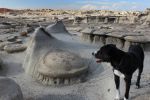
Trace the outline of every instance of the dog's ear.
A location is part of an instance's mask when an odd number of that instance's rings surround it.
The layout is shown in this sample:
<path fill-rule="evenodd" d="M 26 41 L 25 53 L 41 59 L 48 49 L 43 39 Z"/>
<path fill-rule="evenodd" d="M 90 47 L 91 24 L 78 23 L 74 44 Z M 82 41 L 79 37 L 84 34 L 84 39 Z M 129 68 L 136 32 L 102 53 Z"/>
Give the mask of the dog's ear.
<path fill-rule="evenodd" d="M 116 45 L 114 44 L 108 44 L 112 47 L 115 47 L 116 49 Z"/>

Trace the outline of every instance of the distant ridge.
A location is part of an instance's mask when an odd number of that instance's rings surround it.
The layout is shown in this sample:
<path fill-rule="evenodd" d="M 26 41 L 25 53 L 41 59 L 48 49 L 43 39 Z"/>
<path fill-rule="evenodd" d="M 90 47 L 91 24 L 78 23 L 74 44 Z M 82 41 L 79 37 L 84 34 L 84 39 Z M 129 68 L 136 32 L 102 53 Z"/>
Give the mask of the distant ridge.
<path fill-rule="evenodd" d="M 13 12 L 15 10 L 11 9 L 5 8 L 0 8 L 0 13 Z"/>

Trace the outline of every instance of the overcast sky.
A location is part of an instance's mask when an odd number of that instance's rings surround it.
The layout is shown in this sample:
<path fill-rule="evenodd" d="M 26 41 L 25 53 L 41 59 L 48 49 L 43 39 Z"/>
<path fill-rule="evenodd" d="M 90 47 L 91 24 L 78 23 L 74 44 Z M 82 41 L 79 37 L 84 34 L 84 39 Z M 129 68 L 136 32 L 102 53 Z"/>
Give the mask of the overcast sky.
<path fill-rule="evenodd" d="M 34 8 L 32 9 L 39 8 L 44 8 L 61 9 L 81 9 L 90 10 L 97 9 L 114 10 L 145 10 L 146 8 L 150 8 L 150 0 L 0 0 L 0 7 L 13 8 L 21 9 L 24 8 Z"/>

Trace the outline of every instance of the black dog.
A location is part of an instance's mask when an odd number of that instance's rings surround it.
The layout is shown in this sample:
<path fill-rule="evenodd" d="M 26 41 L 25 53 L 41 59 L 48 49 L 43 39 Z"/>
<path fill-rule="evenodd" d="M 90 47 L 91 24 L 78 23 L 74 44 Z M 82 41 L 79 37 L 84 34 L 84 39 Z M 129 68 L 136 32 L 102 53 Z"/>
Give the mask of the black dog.
<path fill-rule="evenodd" d="M 119 89 L 120 81 L 120 77 L 124 78 L 126 85 L 126 89 L 124 97 L 124 100 L 127 100 L 129 97 L 129 92 L 130 88 L 131 80 L 133 74 L 136 70 L 137 68 L 139 72 L 136 84 L 137 88 L 140 88 L 140 82 L 141 74 L 143 70 L 144 54 L 144 52 L 141 46 L 139 45 L 131 45 L 129 48 L 128 52 L 125 52 L 119 49 L 114 45 L 112 44 L 107 44 L 109 45 L 104 45 L 104 46 L 100 48 L 100 50 L 94 53 L 91 54 L 94 55 L 97 60 L 97 62 L 110 62 L 113 67 L 114 77 L 115 82 L 117 91 L 117 94 L 115 99 L 119 100 L 120 98 Z"/>

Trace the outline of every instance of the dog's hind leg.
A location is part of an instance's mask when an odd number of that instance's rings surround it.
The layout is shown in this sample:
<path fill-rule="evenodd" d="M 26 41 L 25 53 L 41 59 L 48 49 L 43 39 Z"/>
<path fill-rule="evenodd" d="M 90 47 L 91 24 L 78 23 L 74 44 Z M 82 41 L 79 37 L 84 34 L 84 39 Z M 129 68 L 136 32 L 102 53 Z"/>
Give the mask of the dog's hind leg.
<path fill-rule="evenodd" d="M 114 78 L 116 87 L 116 95 L 115 100 L 120 100 L 120 92 L 119 88 L 120 84 L 120 77 L 114 74 Z"/>
<path fill-rule="evenodd" d="M 136 87 L 137 89 L 140 88 L 140 83 L 141 75 L 143 71 L 143 64 L 142 66 L 138 68 L 138 74 L 137 78 Z"/>
<path fill-rule="evenodd" d="M 124 80 L 125 80 L 126 87 L 124 100 L 128 100 L 129 98 L 129 93 L 130 89 L 131 81 L 132 76 L 126 76 Z"/>

